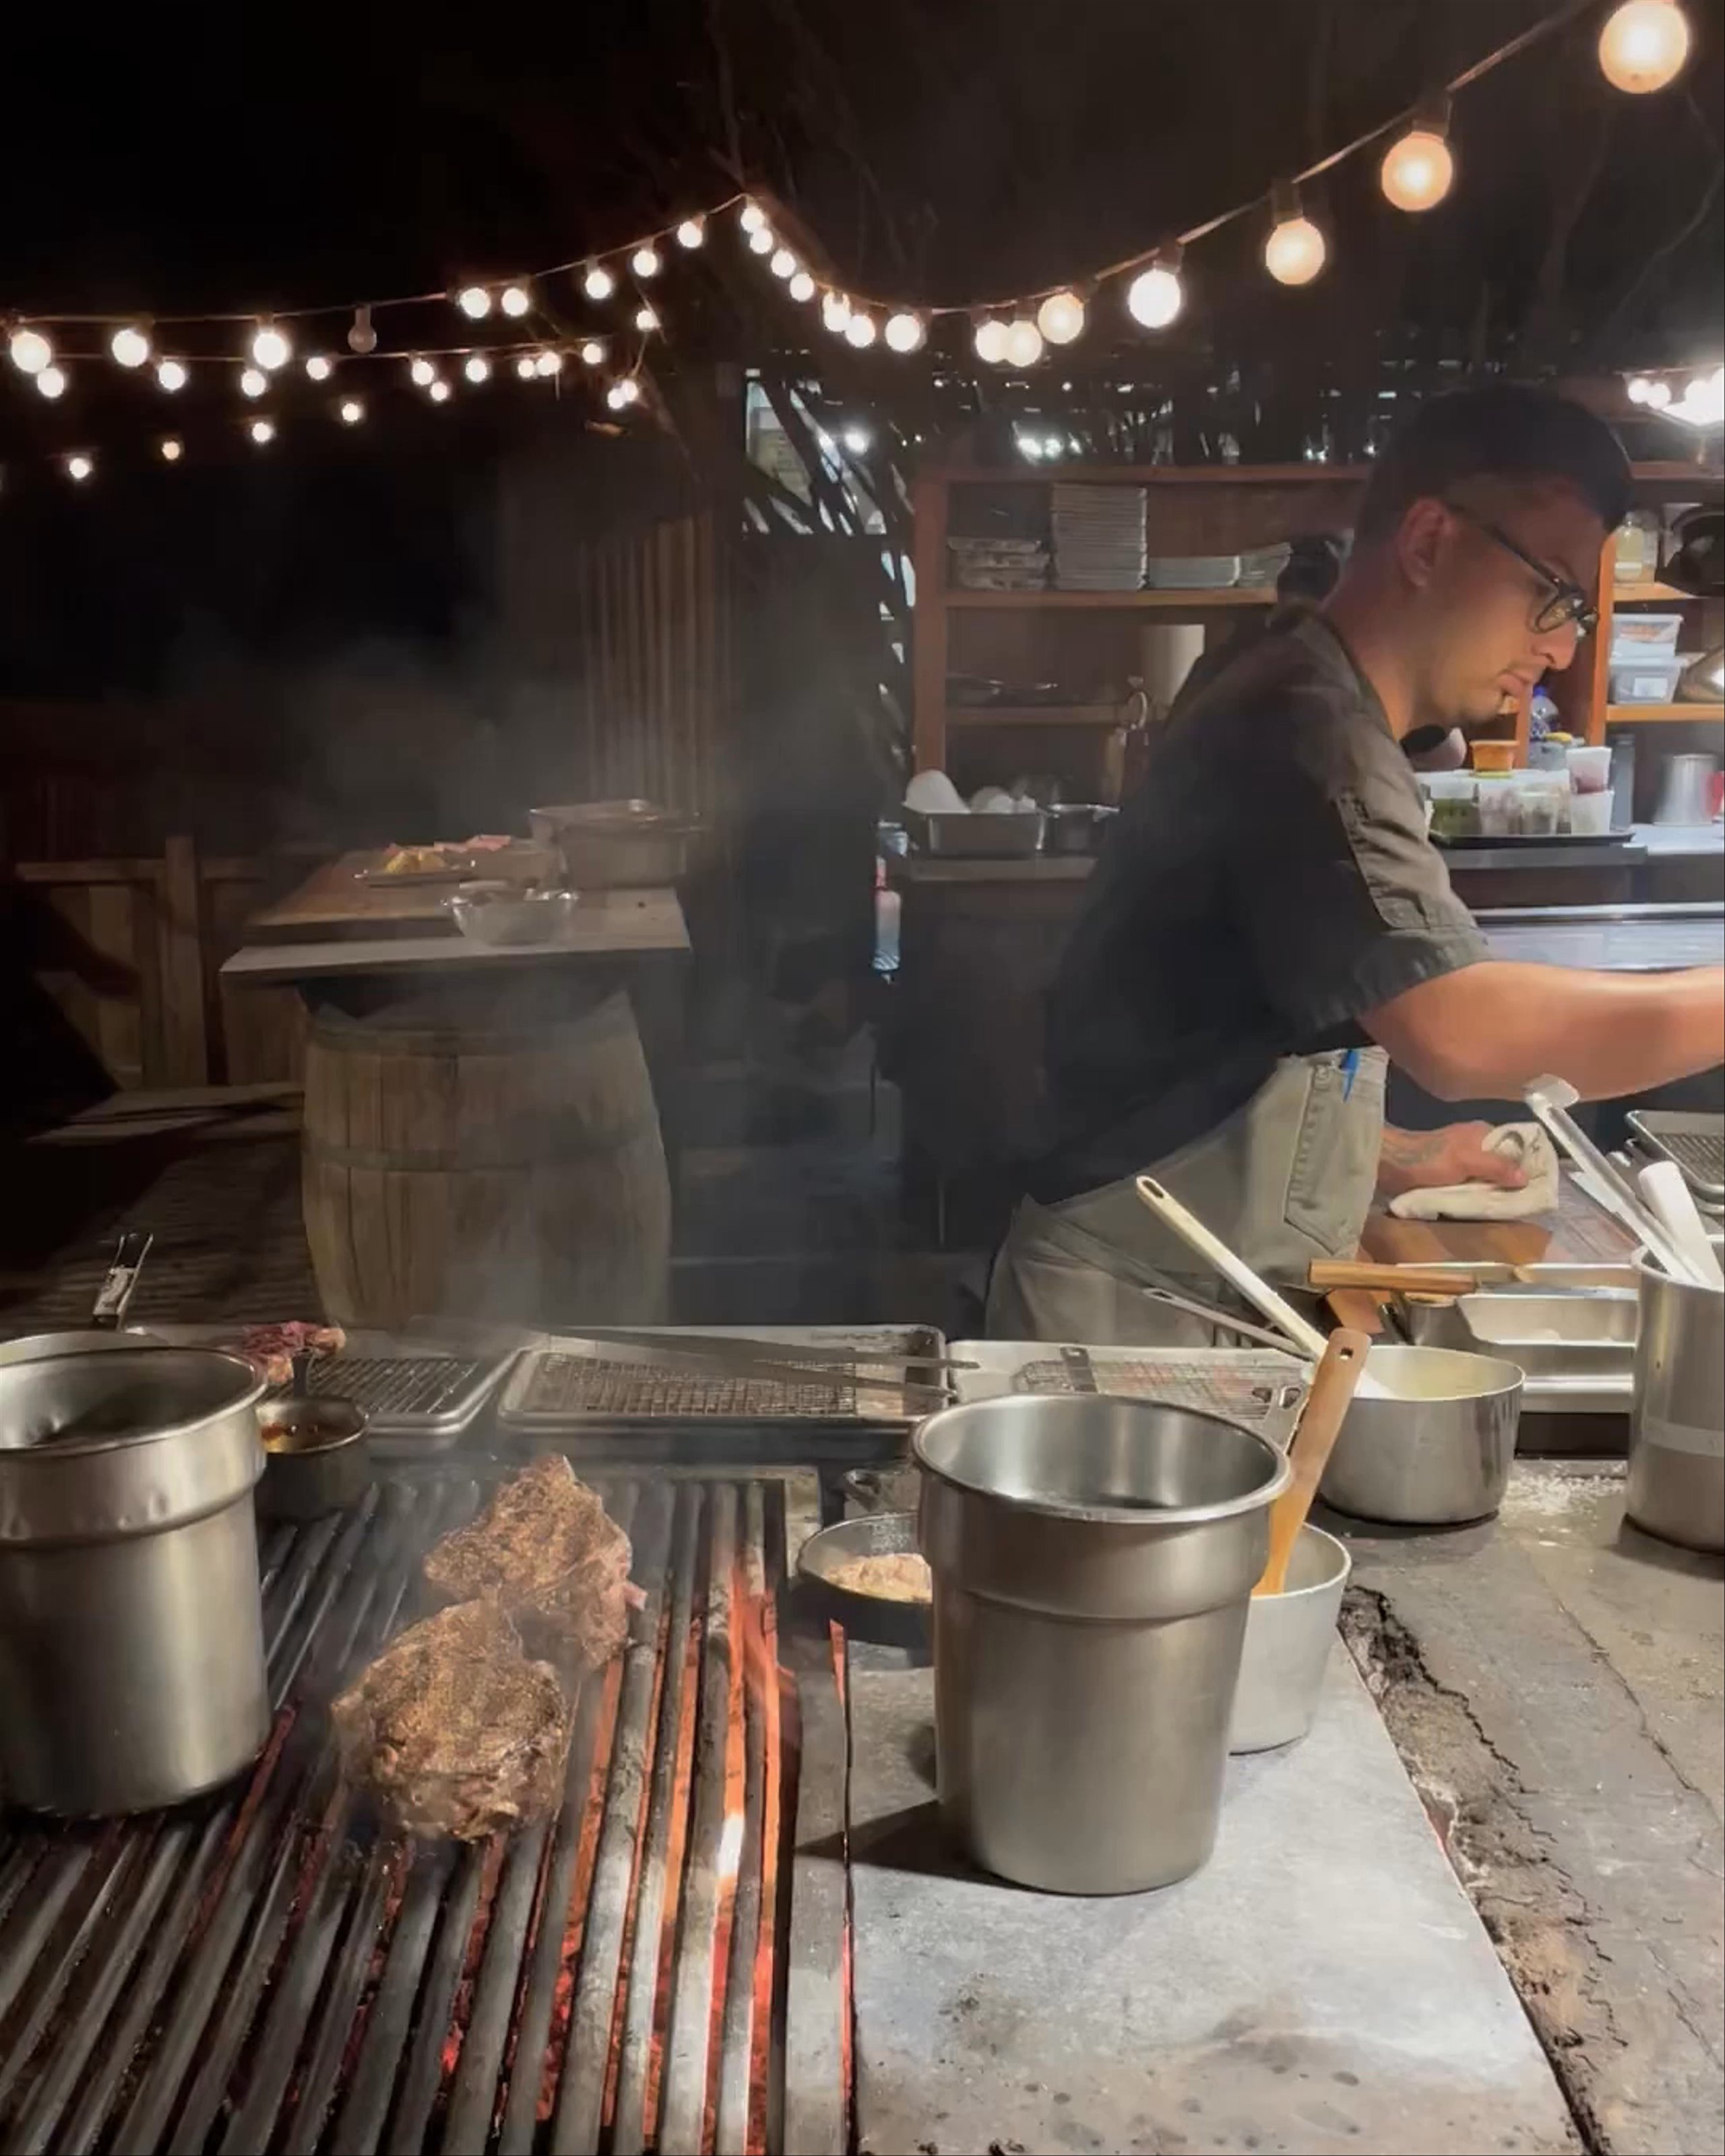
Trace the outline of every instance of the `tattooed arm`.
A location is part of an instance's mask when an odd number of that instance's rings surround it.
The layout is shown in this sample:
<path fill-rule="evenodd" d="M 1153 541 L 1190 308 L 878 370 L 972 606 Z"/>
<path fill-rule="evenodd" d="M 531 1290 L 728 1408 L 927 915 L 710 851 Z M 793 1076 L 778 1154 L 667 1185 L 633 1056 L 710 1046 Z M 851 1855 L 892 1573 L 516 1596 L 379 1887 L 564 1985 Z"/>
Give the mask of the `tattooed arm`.
<path fill-rule="evenodd" d="M 1522 1169 L 1504 1156 L 1486 1151 L 1483 1141 L 1491 1126 L 1476 1121 L 1426 1132 L 1412 1132 L 1386 1126 L 1383 1132 L 1378 1178 L 1378 1194 L 1388 1200 L 1414 1188 L 1440 1188 L 1468 1181 L 1509 1188 L 1522 1188 L 1527 1178 Z"/>

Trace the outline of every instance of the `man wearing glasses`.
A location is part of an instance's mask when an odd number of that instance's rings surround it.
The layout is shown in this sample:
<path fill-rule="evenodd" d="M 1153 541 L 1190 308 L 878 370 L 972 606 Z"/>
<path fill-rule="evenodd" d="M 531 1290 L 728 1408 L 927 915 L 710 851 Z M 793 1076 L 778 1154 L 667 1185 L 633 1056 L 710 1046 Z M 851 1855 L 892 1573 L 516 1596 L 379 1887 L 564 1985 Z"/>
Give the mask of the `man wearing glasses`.
<path fill-rule="evenodd" d="M 1353 1254 L 1374 1190 L 1519 1178 L 1481 1147 L 1482 1125 L 1417 1135 L 1384 1129 L 1386 1058 L 1440 1099 L 1514 1099 L 1540 1073 L 1557 1072 L 1591 1098 L 1640 1092 L 1717 1065 L 1725 1052 L 1725 977 L 1718 968 L 1656 976 L 1599 974 L 1495 960 L 1427 839 L 1420 794 L 1401 744 L 1411 732 L 1493 722 L 1550 670 L 1565 669 L 1594 622 L 1603 542 L 1629 508 L 1629 465 L 1611 429 L 1583 408 L 1540 388 L 1500 383 L 1434 399 L 1397 432 L 1373 469 L 1347 568 L 1320 613 L 1246 650 L 1167 726 L 1150 778 L 1124 808 L 1095 872 L 1050 999 L 1047 1043 L 1050 1135 L 993 1269 L 988 1327 L 995 1336 L 1149 1343 L 1195 1337 L 1156 1291 L 1214 1298 L 1214 1285 L 1136 1199 L 1132 1178 L 1151 1172 L 1263 1274 L 1297 1283 L 1312 1257 Z"/>

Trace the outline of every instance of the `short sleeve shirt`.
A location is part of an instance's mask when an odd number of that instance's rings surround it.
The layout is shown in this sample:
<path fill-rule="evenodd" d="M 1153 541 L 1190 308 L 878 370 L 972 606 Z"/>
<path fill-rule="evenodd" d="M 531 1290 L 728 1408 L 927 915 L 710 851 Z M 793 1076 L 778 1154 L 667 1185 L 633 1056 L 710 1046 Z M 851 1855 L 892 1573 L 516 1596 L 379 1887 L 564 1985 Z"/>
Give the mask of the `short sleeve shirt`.
<path fill-rule="evenodd" d="M 1120 815 L 1096 869 L 1049 1002 L 1049 1145 L 1029 1179 L 1033 1195 L 1050 1203 L 1142 1171 L 1226 1120 L 1259 1090 L 1281 1057 L 1362 1045 L 1361 1016 L 1415 985 L 1483 958 L 1486 944 L 1427 836 L 1420 789 L 1376 695 L 1323 618 L 1315 616 L 1252 644 L 1162 731 L 1142 785 Z"/>

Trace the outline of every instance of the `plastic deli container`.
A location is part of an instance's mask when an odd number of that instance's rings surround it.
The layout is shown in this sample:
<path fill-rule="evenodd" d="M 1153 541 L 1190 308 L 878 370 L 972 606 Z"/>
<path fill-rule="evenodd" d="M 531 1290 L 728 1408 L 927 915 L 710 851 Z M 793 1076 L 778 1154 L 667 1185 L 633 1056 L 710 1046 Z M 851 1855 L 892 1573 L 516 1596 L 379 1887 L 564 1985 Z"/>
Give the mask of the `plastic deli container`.
<path fill-rule="evenodd" d="M 1685 661 L 1675 654 L 1665 658 L 1653 654 L 1619 663 L 1615 654 L 1609 670 L 1609 701 L 1615 704 L 1661 704 L 1675 701 Z"/>
<path fill-rule="evenodd" d="M 1436 840 L 1452 840 L 1478 836 L 1480 830 L 1479 781 L 1474 773 L 1466 772 L 1425 774 L 1420 782 L 1430 808 L 1428 828 Z"/>
<path fill-rule="evenodd" d="M 1581 796 L 1609 792 L 1610 782 L 1611 751 L 1609 746 L 1573 744 L 1568 748 L 1566 759 L 1573 793 Z"/>
<path fill-rule="evenodd" d="M 1471 744 L 1471 750 L 1472 762 L 1476 772 L 1482 773 L 1507 773 L 1513 768 L 1516 745 L 1511 741 L 1476 740 Z"/>
<path fill-rule="evenodd" d="M 1651 656 L 1675 654 L 1685 619 L 1681 613 L 1639 610 L 1613 614 L 1610 657 L 1611 665 L 1640 660 Z"/>

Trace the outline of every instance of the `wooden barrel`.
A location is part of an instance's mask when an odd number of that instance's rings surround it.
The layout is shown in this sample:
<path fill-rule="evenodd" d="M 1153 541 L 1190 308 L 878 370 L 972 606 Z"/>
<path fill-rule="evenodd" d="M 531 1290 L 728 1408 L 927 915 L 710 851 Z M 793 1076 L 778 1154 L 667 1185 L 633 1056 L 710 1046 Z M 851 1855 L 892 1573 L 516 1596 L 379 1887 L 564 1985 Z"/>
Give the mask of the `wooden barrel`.
<path fill-rule="evenodd" d="M 337 1322 L 386 1327 L 439 1314 L 557 1325 L 654 1322 L 665 1315 L 671 1204 L 665 1157 L 646 1062 L 628 998 L 616 993 L 575 1019 L 396 1027 L 339 1014 L 319 1014 L 309 1031 L 305 1076 L 303 1207 L 313 1265 L 327 1317 Z"/>

